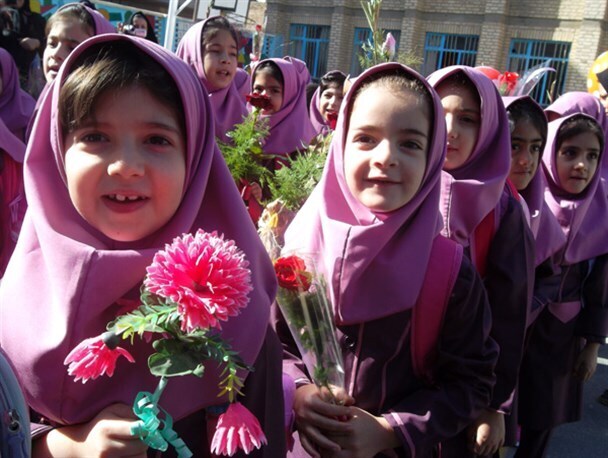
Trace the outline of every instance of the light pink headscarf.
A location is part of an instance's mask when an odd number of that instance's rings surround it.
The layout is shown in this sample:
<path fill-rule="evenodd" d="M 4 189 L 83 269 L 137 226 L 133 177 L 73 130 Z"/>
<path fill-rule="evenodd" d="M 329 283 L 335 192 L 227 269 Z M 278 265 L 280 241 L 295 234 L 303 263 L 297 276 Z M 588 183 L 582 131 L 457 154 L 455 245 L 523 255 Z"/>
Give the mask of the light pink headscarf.
<path fill-rule="evenodd" d="M 430 84 L 435 88 L 445 80 L 454 74 L 461 73 L 472 82 L 478 93 L 481 101 L 480 114 L 480 126 L 477 142 L 470 156 L 464 164 L 455 169 L 442 172 L 442 192 L 440 208 L 444 218 L 444 232 L 446 236 L 466 247 L 470 245 L 470 238 L 474 230 L 487 214 L 499 204 L 510 169 L 510 134 L 508 120 L 501 97 L 490 79 L 478 70 L 464 66 L 451 66 L 432 73 L 428 78 Z"/>
<path fill-rule="evenodd" d="M 23 141 L 27 125 L 34 111 L 35 101 L 31 96 L 20 87 L 19 74 L 16 64 L 9 52 L 0 47 L 0 77 L 2 81 L 2 87 L 0 97 L 0 119 L 13 134 Z"/>
<path fill-rule="evenodd" d="M 436 93 L 421 76 L 411 69 L 396 63 L 386 63 L 371 68 L 362 73 L 347 93 L 341 107 L 326 166 L 322 178 L 287 230 L 284 253 L 294 250 L 314 254 L 319 269 L 327 279 L 336 320 L 340 324 L 362 323 L 413 308 L 423 283 L 433 241 L 441 230 L 442 222 L 438 208 L 440 192 L 440 175 L 445 157 L 446 135 L 442 106 Z M 397 71 L 422 82 L 431 95 L 433 104 L 430 110 L 431 124 L 426 170 L 419 190 L 409 203 L 392 212 L 376 214 L 356 199 L 349 190 L 344 174 L 344 153 L 349 118 L 355 92 L 365 81 L 379 73 Z"/>
<path fill-rule="evenodd" d="M 286 155 L 307 145 L 316 134 L 309 118 L 306 100 L 306 87 L 310 80 L 310 75 L 305 63 L 298 59 L 288 56 L 282 59 L 276 58 L 262 60 L 253 68 L 252 77 L 252 86 L 255 82 L 255 73 L 260 64 L 267 61 L 272 61 L 279 67 L 284 81 L 282 106 L 280 110 L 270 115 L 261 115 L 269 120 L 270 133 L 263 146 L 264 153 L 276 155 Z M 253 108 L 248 104 L 248 110 Z"/>
<path fill-rule="evenodd" d="M 249 76 L 243 69 L 237 69 L 237 73 L 229 86 L 223 89 L 211 88 L 204 70 L 202 37 L 204 28 L 208 21 L 220 17 L 215 16 L 193 25 L 186 33 L 180 41 L 176 52 L 178 56 L 192 67 L 207 90 L 215 114 L 216 136 L 221 140 L 227 143 L 230 139 L 225 134 L 232 130 L 236 124 L 240 124 L 248 113 L 246 106 L 244 94 L 248 93 L 251 84 Z"/>
<path fill-rule="evenodd" d="M 562 262 L 567 265 L 591 259 L 602 254 L 608 253 L 608 239 L 607 235 L 608 221 L 608 191 L 606 183 L 601 177 L 602 163 L 605 159 L 603 152 L 596 173 L 586 189 L 579 195 L 568 195 L 563 189 L 559 181 L 556 164 L 557 138 L 560 127 L 568 120 L 577 116 L 584 116 L 597 123 L 591 116 L 580 113 L 576 113 L 549 123 L 548 139 L 543 156 L 544 173 L 549 185 L 545 193 L 545 200 L 561 226 L 567 240 Z"/>
<path fill-rule="evenodd" d="M 561 118 L 576 113 L 583 113 L 588 115 L 595 119 L 601 127 L 606 138 L 608 138 L 608 117 L 603 106 L 598 98 L 590 93 L 573 91 L 563 94 L 554 102 L 545 109 L 546 112 L 550 112 L 558 114 Z M 601 170 L 601 174 L 604 179 L 608 181 L 608 161 L 604 160 Z M 604 156 L 608 151 L 608 145 L 604 145 Z"/>
<path fill-rule="evenodd" d="M 116 28 L 98 11 L 81 4 L 87 11 L 91 16 L 94 22 L 95 28 L 94 35 L 98 35 L 110 33 L 116 33 Z"/>
<path fill-rule="evenodd" d="M 552 255 L 560 250 L 566 244 L 566 239 L 559 224 L 545 202 L 544 195 L 547 184 L 542 169 L 542 158 L 539 156 L 539 163 L 535 174 L 526 189 L 519 191 L 526 203 L 530 214 L 530 227 L 535 239 L 535 265 L 539 265 Z M 506 109 L 516 103 L 525 103 L 530 110 L 536 110 L 545 117 L 543 109 L 530 96 L 517 96 L 515 97 L 503 97 L 503 101 Z"/>
<path fill-rule="evenodd" d="M 113 378 L 102 377 L 84 385 L 70 377 L 62 361 L 82 339 L 99 335 L 122 307 L 119 300 L 138 298 L 138 290 L 155 253 L 176 236 L 199 229 L 223 234 L 245 252 L 252 274 L 253 289 L 248 307 L 239 315 L 223 325 L 222 335 L 249 365 L 257 358 L 266 333 L 270 306 L 274 298 L 276 281 L 273 269 L 215 142 L 212 109 L 204 89 L 188 65 L 168 51 L 150 41 L 125 35 L 105 34 L 88 39 L 75 49 L 61 68 L 50 93 L 41 106 L 26 154 L 25 183 L 29 206 L 15 253 L 0 286 L 0 343 L 15 364 L 31 407 L 45 417 L 65 425 L 88 421 L 109 404 L 116 402 L 132 404 L 137 391 L 154 389 L 159 380 L 148 373 L 147 358 L 151 351 L 150 344 L 138 343 L 132 348 L 136 364 L 119 363 Z M 186 141 L 186 180 L 181 204 L 174 216 L 164 227 L 142 240 L 130 243 L 115 242 L 102 235 L 79 215 L 71 202 L 65 182 L 63 138 L 58 118 L 58 97 L 76 59 L 91 47 L 103 43 L 132 44 L 166 69 L 179 89 L 184 110 Z M 172 379 L 163 395 L 163 404 L 177 420 L 206 406 L 223 402 L 217 396 L 218 371 L 213 364 L 208 364 L 203 378 L 179 377 Z"/>

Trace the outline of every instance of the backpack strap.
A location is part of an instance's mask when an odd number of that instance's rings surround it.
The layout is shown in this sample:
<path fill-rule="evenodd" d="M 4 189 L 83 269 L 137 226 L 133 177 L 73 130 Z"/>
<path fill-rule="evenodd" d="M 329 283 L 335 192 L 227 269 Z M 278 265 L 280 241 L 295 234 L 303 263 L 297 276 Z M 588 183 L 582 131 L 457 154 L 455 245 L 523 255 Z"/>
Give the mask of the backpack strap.
<path fill-rule="evenodd" d="M 437 236 L 434 241 L 422 288 L 420 294 L 412 312 L 411 341 L 411 348 L 413 369 L 416 377 L 433 383 L 432 371 L 436 357 L 440 333 L 448 303 L 461 266 L 463 251 L 462 246 L 442 236 Z"/>

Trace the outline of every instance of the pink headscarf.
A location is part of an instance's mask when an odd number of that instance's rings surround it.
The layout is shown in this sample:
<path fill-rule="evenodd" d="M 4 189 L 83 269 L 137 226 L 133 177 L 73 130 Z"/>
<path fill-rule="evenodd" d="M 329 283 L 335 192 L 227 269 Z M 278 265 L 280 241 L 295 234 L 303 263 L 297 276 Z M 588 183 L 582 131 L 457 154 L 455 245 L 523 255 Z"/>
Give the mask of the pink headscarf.
<path fill-rule="evenodd" d="M 440 173 L 445 158 L 446 136 L 442 105 L 436 93 L 419 74 L 399 63 L 386 63 L 367 69 L 353 84 L 342 103 L 327 162 L 322 178 L 286 232 L 284 253 L 294 250 L 315 255 L 319 270 L 327 278 L 336 320 L 339 324 L 351 324 L 374 320 L 409 309 L 415 304 L 422 286 L 434 238 L 440 233 L 442 222 L 438 209 L 440 190 Z M 353 95 L 365 81 L 379 72 L 401 72 L 421 82 L 432 96 L 431 125 L 426 170 L 419 190 L 412 200 L 402 207 L 390 213 L 376 214 L 357 200 L 349 190 L 344 174 L 344 151 L 348 128 L 349 114 L 354 102 Z"/>
<path fill-rule="evenodd" d="M 35 101 L 28 93 L 21 89 L 19 79 L 19 73 L 16 64 L 9 52 L 0 47 L 0 76 L 2 83 L 2 88 L 0 96 L 0 119 L 13 134 L 23 141 L 26 127 L 34 111 Z"/>
<path fill-rule="evenodd" d="M 298 59 L 288 56 L 282 59 L 278 58 L 266 59 L 257 63 L 252 72 L 252 86 L 255 81 L 255 73 L 260 64 L 269 61 L 274 62 L 279 68 L 282 74 L 284 83 L 282 105 L 280 110 L 270 115 L 261 115 L 269 120 L 270 132 L 263 147 L 264 153 L 278 155 L 286 155 L 308 144 L 315 135 L 315 131 L 310 121 L 306 101 L 306 87 L 310 80 L 310 75 L 305 63 Z M 248 105 L 248 109 L 253 108 Z"/>
<path fill-rule="evenodd" d="M 331 129 L 328 124 L 326 120 L 323 116 L 320 111 L 321 85 L 315 91 L 311 100 L 309 111 L 309 116 L 312 124 L 317 134 L 325 134 L 331 131 Z M 345 73 L 335 70 L 324 75 L 324 77 L 330 74 L 341 74 L 345 79 L 346 77 Z"/>
<path fill-rule="evenodd" d="M 560 226 L 545 201 L 544 195 L 547 184 L 542 170 L 541 159 L 539 156 L 539 163 L 535 174 L 527 187 L 523 190 L 519 191 L 526 203 L 530 213 L 530 227 L 535 239 L 535 265 L 537 266 L 543 262 L 552 255 L 560 250 L 566 244 L 566 239 Z M 503 97 L 503 101 L 506 109 L 516 103 L 525 103 L 530 110 L 536 110 L 545 117 L 543 109 L 530 96 L 518 96 L 516 97 Z"/>
<path fill-rule="evenodd" d="M 98 11 L 81 4 L 87 11 L 91 16 L 94 22 L 95 28 L 94 35 L 98 35 L 112 33 L 116 33 L 116 29 L 114 25 L 113 25 Z"/>
<path fill-rule="evenodd" d="M 250 77 L 243 69 L 238 69 L 233 81 L 226 89 L 216 89 L 210 86 L 204 70 L 202 37 L 204 28 L 209 20 L 216 19 L 220 16 L 214 16 L 192 26 L 186 33 L 180 41 L 176 52 L 178 56 L 192 67 L 207 90 L 215 114 L 216 136 L 221 140 L 227 143 L 230 139 L 225 134 L 232 130 L 236 124 L 240 124 L 248 113 L 245 102 L 244 94 L 248 93 L 250 86 Z"/>
<path fill-rule="evenodd" d="M 446 236 L 465 246 L 469 246 L 472 233 L 485 216 L 498 205 L 510 170 L 510 134 L 508 120 L 501 97 L 490 79 L 478 70 L 464 66 L 451 66 L 432 73 L 428 78 L 430 84 L 435 88 L 442 82 L 454 74 L 461 73 L 472 82 L 478 92 L 481 102 L 479 135 L 473 151 L 465 163 L 458 168 L 442 173 L 442 192 L 440 208 L 443 215 L 445 224 L 444 231 Z"/>
<path fill-rule="evenodd" d="M 568 195 L 563 189 L 559 181 L 555 159 L 557 151 L 557 135 L 564 122 L 576 116 L 583 116 L 597 122 L 590 116 L 580 113 L 576 113 L 549 123 L 548 139 L 543 156 L 544 173 L 549 185 L 545 192 L 545 200 L 561 226 L 567 240 L 562 262 L 567 265 L 591 259 L 602 254 L 608 253 L 608 238 L 605 231 L 608 226 L 608 191 L 606 183 L 601 177 L 600 171 L 605 158 L 603 152 L 600 161 L 597 171 L 586 189 L 579 195 Z"/>
<path fill-rule="evenodd" d="M 583 113 L 588 115 L 595 119 L 602 129 L 606 138 L 608 138 L 608 117 L 603 106 L 597 97 L 587 92 L 578 92 L 574 91 L 563 94 L 554 102 L 545 109 L 546 112 L 556 113 L 560 117 L 564 117 L 576 113 Z M 601 170 L 601 176 L 608 181 L 608 161 L 604 160 Z M 603 154 L 605 155 L 608 151 L 608 144 L 605 144 Z"/>
<path fill-rule="evenodd" d="M 215 231 L 234 241 L 245 252 L 252 274 L 253 289 L 248 307 L 239 315 L 223 325 L 222 335 L 249 365 L 257 356 L 266 334 L 270 305 L 275 297 L 276 281 L 273 269 L 215 142 L 212 109 L 204 89 L 187 64 L 165 49 L 147 40 L 124 35 L 106 34 L 88 39 L 75 49 L 61 68 L 49 95 L 40 108 L 26 155 L 25 180 L 29 206 L 17 247 L 0 287 L 0 343 L 15 363 L 31 407 L 47 418 L 65 425 L 88 421 L 102 409 L 114 402 L 132 403 L 138 391 L 154 389 L 159 379 L 148 374 L 147 357 L 151 352 L 150 344 L 138 343 L 132 348 L 136 364 L 120 364 L 112 378 L 103 377 L 85 385 L 74 382 L 63 364 L 64 357 L 83 339 L 99 335 L 121 308 L 120 300 L 138 298 L 138 291 L 154 253 L 179 234 L 198 230 Z M 62 165 L 63 141 L 57 110 L 59 93 L 77 58 L 93 46 L 103 43 L 121 43 L 133 45 L 164 67 L 174 80 L 180 92 L 184 111 L 187 152 L 186 157 L 186 181 L 181 204 L 174 216 L 164 227 L 142 240 L 130 243 L 115 242 L 102 235 L 79 215 L 71 202 L 65 182 L 65 172 Z M 170 382 L 163 396 L 163 403 L 177 420 L 206 406 L 223 402 L 217 396 L 218 370 L 209 363 L 202 379 L 195 377 L 178 377 Z"/>

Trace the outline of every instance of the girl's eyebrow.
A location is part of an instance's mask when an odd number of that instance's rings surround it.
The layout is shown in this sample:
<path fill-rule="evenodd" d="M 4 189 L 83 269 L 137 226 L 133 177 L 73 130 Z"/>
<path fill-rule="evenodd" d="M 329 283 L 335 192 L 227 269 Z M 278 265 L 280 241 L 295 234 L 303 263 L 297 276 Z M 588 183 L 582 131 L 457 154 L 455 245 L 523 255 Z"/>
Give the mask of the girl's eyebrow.
<path fill-rule="evenodd" d="M 521 137 L 513 136 L 511 138 L 512 140 L 521 141 L 526 141 L 526 139 Z M 531 139 L 529 142 L 531 143 L 538 142 L 542 142 L 542 138 L 538 137 L 538 138 Z"/>
<path fill-rule="evenodd" d="M 211 42 L 206 45 L 210 47 L 217 46 L 222 46 L 222 43 L 216 42 Z M 229 47 L 232 48 L 237 49 L 237 46 L 232 44 L 230 44 Z"/>
<path fill-rule="evenodd" d="M 428 133 L 425 133 L 417 129 L 413 128 L 401 128 L 398 130 L 399 134 L 413 134 L 424 138 L 428 138 Z M 380 128 L 376 126 L 372 125 L 364 125 L 360 126 L 353 126 L 353 130 L 364 131 L 372 131 L 372 132 L 380 130 Z"/>
<path fill-rule="evenodd" d="M 181 128 L 163 122 L 151 121 L 141 123 L 146 127 L 160 129 L 172 132 L 182 136 Z M 111 127 L 111 124 L 97 121 L 93 118 L 88 118 L 79 124 L 76 128 L 77 129 L 89 128 L 94 127 L 98 128 Z"/>

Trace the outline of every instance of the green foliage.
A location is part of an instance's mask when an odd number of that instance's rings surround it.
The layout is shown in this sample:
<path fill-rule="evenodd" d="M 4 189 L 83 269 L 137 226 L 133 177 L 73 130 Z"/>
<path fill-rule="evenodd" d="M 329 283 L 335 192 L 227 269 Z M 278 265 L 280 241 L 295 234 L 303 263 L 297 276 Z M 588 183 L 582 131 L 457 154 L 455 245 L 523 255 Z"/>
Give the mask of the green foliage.
<path fill-rule="evenodd" d="M 263 187 L 267 183 L 271 176 L 271 172 L 262 164 L 266 158 L 263 153 L 262 147 L 264 139 L 268 136 L 269 132 L 268 122 L 266 118 L 259 118 L 259 109 L 254 109 L 254 111 L 244 118 L 243 122 L 236 125 L 234 129 L 226 134 L 231 138 L 232 143 L 224 143 L 218 140 L 218 145 L 235 182 L 240 184 L 242 180 L 259 183 Z"/>
<path fill-rule="evenodd" d="M 294 158 L 290 158 L 287 166 L 275 171 L 274 175 L 271 179 L 268 184 L 273 200 L 280 199 L 289 210 L 296 211 L 301 207 L 319 181 L 323 171 L 332 135 L 317 137 L 318 141 L 312 143 Z"/>

